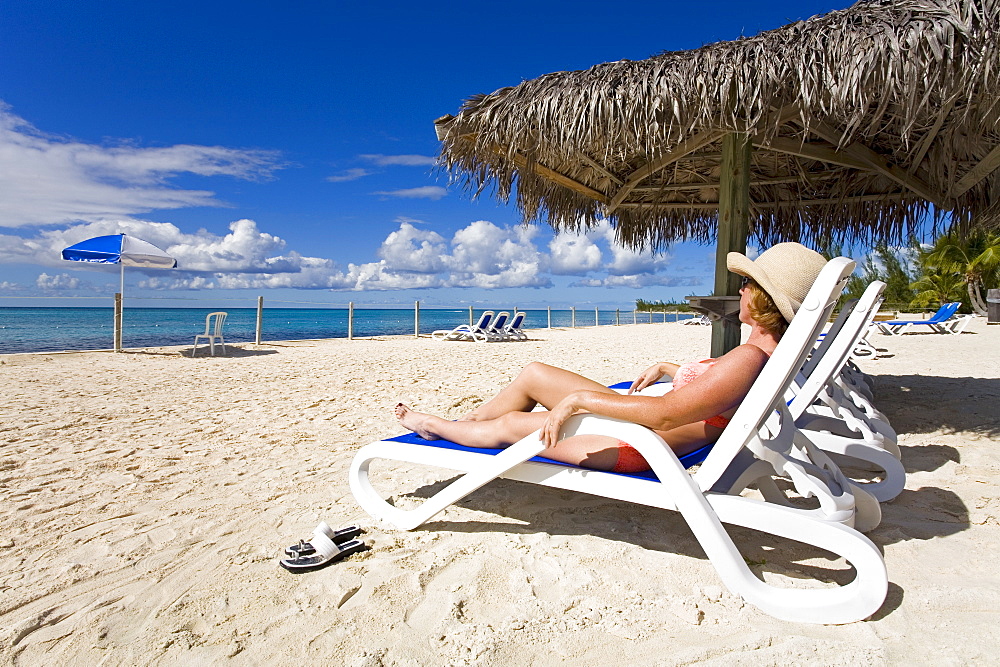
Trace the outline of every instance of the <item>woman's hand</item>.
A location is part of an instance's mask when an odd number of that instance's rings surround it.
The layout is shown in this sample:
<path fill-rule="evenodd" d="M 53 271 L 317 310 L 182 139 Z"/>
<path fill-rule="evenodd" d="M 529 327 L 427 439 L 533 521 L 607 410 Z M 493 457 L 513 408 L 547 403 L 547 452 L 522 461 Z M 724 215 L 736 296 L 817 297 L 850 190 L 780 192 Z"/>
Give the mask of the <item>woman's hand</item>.
<path fill-rule="evenodd" d="M 640 374 L 638 378 L 633 381 L 627 393 L 630 395 L 647 387 L 657 382 L 666 372 L 663 367 L 668 364 L 657 363 L 651 366 Z M 674 364 L 669 364 L 669 366 L 677 366 Z"/>
<path fill-rule="evenodd" d="M 540 430 L 540 439 L 547 449 L 554 447 L 558 444 L 562 427 L 567 420 L 581 409 L 579 404 L 580 400 L 579 392 L 572 392 L 550 410 L 547 419 Z"/>

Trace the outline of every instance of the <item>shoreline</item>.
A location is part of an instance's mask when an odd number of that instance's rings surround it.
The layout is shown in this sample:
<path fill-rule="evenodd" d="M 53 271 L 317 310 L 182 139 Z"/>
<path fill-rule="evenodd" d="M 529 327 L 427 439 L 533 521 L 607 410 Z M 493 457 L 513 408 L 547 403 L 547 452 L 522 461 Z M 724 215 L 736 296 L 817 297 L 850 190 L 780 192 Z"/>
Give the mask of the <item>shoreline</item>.
<path fill-rule="evenodd" d="M 404 335 L 288 342 L 228 356 L 184 356 L 172 348 L 142 348 L 146 353 L 22 353 L 1 358 L 6 390 L 0 401 L 0 494 L 0 658 L 9 663 L 55 665 L 208 662 L 238 665 L 335 658 L 349 665 L 436 664 L 603 664 L 624 659 L 634 664 L 830 664 L 926 663 L 945 656 L 958 663 L 990 662 L 1000 637 L 1000 578 L 992 568 L 1000 542 L 1000 354 L 1000 328 L 977 321 L 961 336 L 918 334 L 869 337 L 887 356 L 857 363 L 876 379 L 876 404 L 897 428 L 908 478 L 903 495 L 882 507 L 883 523 L 868 535 L 884 553 L 890 581 L 889 598 L 871 620 L 842 626 L 817 626 L 777 621 L 729 594 L 679 514 L 503 480 L 490 483 L 417 530 L 406 533 L 379 526 L 356 505 L 347 485 L 346 469 L 359 446 L 402 432 L 391 411 L 397 400 L 452 419 L 486 399 L 533 359 L 559 365 L 608 383 L 629 379 L 654 361 L 702 358 L 708 351 L 711 328 L 668 323 L 531 330 L 529 342 L 459 344 Z M 313 573 L 292 576 L 277 565 L 283 547 L 309 535 L 320 519 L 336 527 L 358 522 L 371 550 Z M 764 579 L 795 583 L 804 569 L 829 568 L 834 579 L 850 574 L 808 549 L 741 529 L 731 529 L 745 558 L 760 563 Z M 372 478 L 400 503 L 417 502 L 455 474 L 414 465 L 381 463 Z"/>

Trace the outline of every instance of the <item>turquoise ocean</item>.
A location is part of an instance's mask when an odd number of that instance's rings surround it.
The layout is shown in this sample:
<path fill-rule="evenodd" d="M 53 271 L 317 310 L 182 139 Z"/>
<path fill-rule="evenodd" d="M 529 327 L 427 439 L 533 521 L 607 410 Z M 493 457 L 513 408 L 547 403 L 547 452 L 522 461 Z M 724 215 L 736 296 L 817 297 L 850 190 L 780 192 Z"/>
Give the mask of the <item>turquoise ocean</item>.
<path fill-rule="evenodd" d="M 73 350 L 110 349 L 113 345 L 113 309 L 89 307 L 2 307 L 0 311 L 0 354 Z M 204 332 L 205 318 L 211 309 L 177 308 L 125 308 L 123 316 L 123 347 L 127 348 L 191 345 L 195 335 Z M 348 310 L 344 308 L 265 308 L 263 312 L 262 341 L 345 338 L 348 330 Z M 355 337 L 387 335 L 413 335 L 415 331 L 414 309 L 395 309 L 355 308 L 353 331 Z M 231 308 L 228 312 L 224 333 L 226 342 L 251 342 L 255 340 L 256 308 Z M 422 308 L 420 312 L 420 334 L 427 334 L 440 329 L 450 329 L 469 321 L 469 309 Z M 579 327 L 616 324 L 616 310 L 576 309 L 575 324 Z M 548 310 L 526 310 L 525 329 L 540 329 L 549 326 Z M 573 326 L 573 313 L 569 310 L 551 310 L 552 327 L 565 328 Z M 617 320 L 622 324 L 632 324 L 633 312 L 621 311 Z M 669 313 L 666 320 L 685 319 L 691 315 Z M 638 313 L 638 322 L 650 322 L 650 313 Z M 664 321 L 661 312 L 651 316 L 654 322 Z M 473 313 L 477 319 L 482 311 L 478 309 Z"/>

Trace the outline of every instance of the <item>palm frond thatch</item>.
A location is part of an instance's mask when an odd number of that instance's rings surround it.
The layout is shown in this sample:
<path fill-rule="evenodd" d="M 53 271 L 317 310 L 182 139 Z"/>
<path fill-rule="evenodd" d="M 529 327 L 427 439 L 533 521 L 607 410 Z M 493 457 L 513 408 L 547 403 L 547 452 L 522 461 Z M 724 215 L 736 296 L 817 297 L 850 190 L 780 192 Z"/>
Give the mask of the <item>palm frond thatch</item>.
<path fill-rule="evenodd" d="M 443 169 L 475 195 L 489 191 L 505 201 L 514 195 L 525 220 L 543 220 L 560 229 L 578 229 L 609 217 L 625 244 L 658 248 L 676 240 L 714 238 L 718 210 L 722 136 L 727 132 L 749 133 L 754 147 L 751 166 L 751 236 L 764 243 L 787 239 L 832 242 L 899 241 L 909 236 L 932 206 L 939 219 L 948 210 L 958 225 L 990 222 L 1000 206 L 1000 0 L 864 0 L 851 7 L 743 39 L 711 44 L 695 50 L 663 53 L 646 60 L 605 63 L 584 71 L 558 72 L 467 100 L 456 115 L 437 120 Z"/>

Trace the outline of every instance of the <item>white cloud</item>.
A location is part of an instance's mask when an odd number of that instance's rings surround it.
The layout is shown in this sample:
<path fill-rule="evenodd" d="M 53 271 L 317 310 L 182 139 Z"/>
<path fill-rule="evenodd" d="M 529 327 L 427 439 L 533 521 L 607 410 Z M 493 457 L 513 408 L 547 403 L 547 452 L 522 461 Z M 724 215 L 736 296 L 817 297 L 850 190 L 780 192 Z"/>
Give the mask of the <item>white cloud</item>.
<path fill-rule="evenodd" d="M 255 221 L 245 219 L 231 222 L 228 233 L 220 235 L 203 230 L 187 234 L 172 224 L 125 219 L 80 224 L 63 230 L 43 230 L 28 238 L 0 234 L 0 263 L 36 264 L 56 269 L 39 278 L 35 288 L 72 289 L 72 273 L 50 274 L 60 272 L 87 271 L 117 272 L 117 266 L 61 261 L 60 252 L 65 247 L 94 236 L 124 232 L 155 244 L 178 260 L 178 270 L 128 269 L 143 276 L 138 285 L 149 289 L 178 290 L 299 288 L 360 291 L 456 287 L 498 288 L 552 286 L 552 275 L 577 275 L 581 286 L 631 287 L 698 285 L 705 276 L 671 275 L 668 257 L 644 257 L 614 245 L 611 228 L 605 223 L 584 235 L 558 234 L 546 245 L 540 245 L 541 226 L 502 227 L 483 220 L 472 222 L 449 237 L 404 221 L 384 239 L 376 251 L 377 261 L 352 263 L 343 268 L 329 258 L 307 256 L 289 247 L 284 239 L 260 229 Z M 3 289 L 15 290 L 12 283 Z"/>
<path fill-rule="evenodd" d="M 274 151 L 241 150 L 215 146 L 179 145 L 157 148 L 143 148 L 130 145 L 102 146 L 44 134 L 10 111 L 8 106 L 0 102 L 0 190 L 3 194 L 3 205 L 0 209 L 0 227 L 18 227 L 98 220 L 160 209 L 222 205 L 210 191 L 170 188 L 168 181 L 179 174 L 188 173 L 204 176 L 226 175 L 249 180 L 265 178 L 281 166 Z"/>
<path fill-rule="evenodd" d="M 407 155 L 362 154 L 358 157 L 368 160 L 379 166 L 433 166 L 436 162 L 436 158 L 432 156 L 416 155 L 411 154 Z"/>
<path fill-rule="evenodd" d="M 612 275 L 602 279 L 586 279 L 575 282 L 572 286 L 601 287 L 616 287 L 641 288 L 658 286 L 665 287 L 698 286 L 704 284 L 706 278 L 702 276 L 673 276 L 649 273 L 629 275 Z"/>
<path fill-rule="evenodd" d="M 327 177 L 326 180 L 330 182 L 346 182 L 356 180 L 372 174 L 374 172 L 361 168 L 351 168 L 343 171 L 336 175 Z"/>
<path fill-rule="evenodd" d="M 449 262 L 449 267 L 457 286 L 470 286 L 490 288 L 501 287 L 541 287 L 550 285 L 552 280 L 541 274 L 549 258 L 538 250 L 533 241 L 539 230 L 536 226 L 520 226 L 512 228 L 501 228 L 487 221 L 476 221 L 455 233 L 453 241 L 454 249 Z"/>
<path fill-rule="evenodd" d="M 447 195 L 447 189 L 439 186 L 423 186 L 412 188 L 395 190 L 391 191 L 376 191 L 371 194 L 393 197 L 406 198 L 423 198 L 437 201 Z"/>
<path fill-rule="evenodd" d="M 585 234 L 575 234 L 559 233 L 549 242 L 549 250 L 551 257 L 551 269 L 553 273 L 563 275 L 578 275 L 600 269 L 602 253 L 598 245 Z"/>
<path fill-rule="evenodd" d="M 548 258 L 537 249 L 533 241 L 538 232 L 537 227 L 502 228 L 486 221 L 476 221 L 455 233 L 450 241 L 434 231 L 420 230 L 407 223 L 388 236 L 378 251 L 380 261 L 362 264 L 350 264 L 341 281 L 349 290 L 384 290 L 414 288 L 466 287 L 494 288 L 507 287 L 543 287 L 551 285 L 551 279 L 543 272 Z"/>
<path fill-rule="evenodd" d="M 664 269 L 670 264 L 671 257 L 665 253 L 659 254 L 654 254 L 650 252 L 640 252 L 616 244 L 614 231 L 609 225 L 604 224 L 599 231 L 607 241 L 611 254 L 611 262 L 604 268 L 611 274 L 617 276 L 632 276 L 642 274 L 652 274 Z"/>
<path fill-rule="evenodd" d="M 447 242 L 440 234 L 427 230 L 418 230 L 410 224 L 403 222 L 397 231 L 390 233 L 379 249 L 378 256 L 396 271 L 406 271 L 418 273 L 438 273 L 445 269 L 445 257 L 447 253 Z"/>
<path fill-rule="evenodd" d="M 571 285 L 586 287 L 623 287 L 630 288 L 699 286 L 711 279 L 711 262 L 706 264 L 707 270 L 703 271 L 695 267 L 696 273 L 691 273 L 689 269 L 680 268 L 680 273 L 673 266 L 673 257 L 665 253 L 656 254 L 628 249 L 617 243 L 615 231 L 605 219 L 591 230 L 580 235 L 566 234 L 557 235 L 550 244 L 554 273 L 583 276 L 589 273 L 607 273 L 604 277 L 594 276 L 582 278 Z M 607 249 L 601 252 L 601 246 Z M 609 256 L 609 261 L 602 261 Z"/>
<path fill-rule="evenodd" d="M 40 273 L 36 281 L 36 286 L 41 289 L 46 290 L 73 290 L 79 288 L 81 284 L 80 278 L 72 277 L 66 273 L 50 276 L 45 273 Z"/>
<path fill-rule="evenodd" d="M 298 273 L 308 270 L 314 274 L 318 265 L 329 271 L 335 269 L 332 261 L 319 258 L 305 257 L 294 251 L 285 251 L 286 242 L 281 238 L 259 230 L 254 221 L 244 219 L 229 223 L 230 233 L 220 236 L 201 230 L 192 234 L 183 232 L 173 224 L 126 219 L 114 221 L 110 220 L 73 226 L 63 230 L 42 230 L 36 237 L 22 238 L 10 235 L 0 235 L 0 263 L 27 263 L 65 269 L 118 272 L 117 266 L 70 262 L 61 259 L 61 249 L 91 237 L 119 233 L 125 233 L 153 243 L 177 259 L 180 271 L 206 273 L 261 273 L 265 274 Z M 174 271 L 132 269 L 159 278 L 161 286 Z"/>

